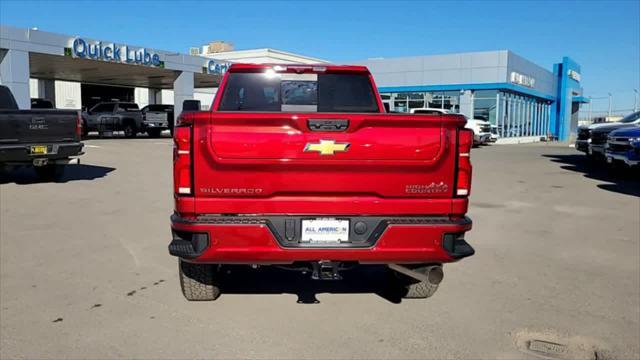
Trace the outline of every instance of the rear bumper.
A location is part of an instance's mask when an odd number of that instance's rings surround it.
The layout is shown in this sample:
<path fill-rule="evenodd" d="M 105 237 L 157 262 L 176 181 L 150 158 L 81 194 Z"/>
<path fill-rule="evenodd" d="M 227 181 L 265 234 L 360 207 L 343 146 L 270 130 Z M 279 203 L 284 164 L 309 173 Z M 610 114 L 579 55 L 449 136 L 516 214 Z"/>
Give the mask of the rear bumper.
<path fill-rule="evenodd" d="M 0 163 L 13 164 L 17 164 L 32 163 L 34 159 L 40 159 L 59 160 L 68 158 L 74 156 L 78 156 L 83 154 L 82 149 L 84 145 L 80 142 L 71 142 L 69 143 L 38 143 L 30 144 L 8 145 L 0 145 Z M 47 154 L 32 155 L 30 152 L 32 145 L 46 145 L 48 148 Z"/>
<path fill-rule="evenodd" d="M 489 133 L 480 133 L 474 135 L 474 141 L 475 143 L 484 144 L 490 141 L 491 137 L 491 134 Z"/>
<path fill-rule="evenodd" d="M 196 263 L 237 264 L 287 264 L 299 261 L 331 260 L 336 261 L 353 261 L 363 263 L 421 263 L 432 262 L 441 263 L 452 262 L 474 254 L 474 250 L 463 238 L 463 234 L 471 229 L 472 225 L 470 218 L 452 219 L 445 217 L 369 217 L 347 216 L 351 224 L 361 221 L 369 224 L 367 232 L 359 237 L 352 233 L 350 237 L 351 243 L 327 245 L 300 244 L 297 234 L 292 235 L 287 232 L 287 219 L 290 229 L 299 225 L 300 217 L 278 216 L 203 216 L 193 219 L 185 219 L 174 214 L 171 218 L 172 240 L 168 250 L 171 254 Z"/>
<path fill-rule="evenodd" d="M 155 130 L 153 129 L 161 130 L 165 130 L 169 129 L 169 125 L 168 121 L 143 121 L 142 124 L 142 129 L 146 131 L 147 130 Z"/>

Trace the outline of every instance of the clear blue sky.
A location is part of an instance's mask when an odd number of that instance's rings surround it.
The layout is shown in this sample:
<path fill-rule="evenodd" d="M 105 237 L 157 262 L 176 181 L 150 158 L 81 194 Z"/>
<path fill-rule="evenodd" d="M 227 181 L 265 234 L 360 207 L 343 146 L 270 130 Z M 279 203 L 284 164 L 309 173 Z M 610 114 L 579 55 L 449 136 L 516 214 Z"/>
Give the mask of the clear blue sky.
<path fill-rule="evenodd" d="M 189 47 L 203 44 L 213 40 L 224 40 L 234 43 L 237 49 L 270 47 L 325 59 L 340 63 L 374 57 L 391 57 L 487 50 L 509 49 L 548 69 L 566 54 L 581 64 L 585 95 L 602 96 L 609 92 L 614 93 L 614 108 L 630 108 L 633 104 L 633 88 L 640 89 L 640 0 L 617 1 L 488 1 L 450 2 L 431 1 L 393 2 L 337 2 L 185 2 L 169 1 L 109 2 L 58 1 L 42 2 L 0 0 L 0 23 L 22 27 L 37 27 L 41 30 L 89 37 L 173 51 L 187 52 Z M 606 108 L 606 100 L 594 102 L 594 108 Z"/>

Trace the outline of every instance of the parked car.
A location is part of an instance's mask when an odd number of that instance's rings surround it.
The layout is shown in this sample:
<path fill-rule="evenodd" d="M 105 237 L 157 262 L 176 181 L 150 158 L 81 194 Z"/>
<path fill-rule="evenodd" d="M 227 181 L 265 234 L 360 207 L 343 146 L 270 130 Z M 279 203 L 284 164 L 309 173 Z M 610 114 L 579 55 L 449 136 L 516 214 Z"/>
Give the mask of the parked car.
<path fill-rule="evenodd" d="M 70 110 L 54 110 L 50 109 L 20 110 L 9 88 L 5 86 L 0 86 L 0 168 L 10 168 L 20 166 L 34 166 L 37 173 L 41 178 L 50 179 L 62 176 L 66 165 L 79 163 L 77 156 L 83 155 L 81 137 L 81 123 L 78 111 Z"/>
<path fill-rule="evenodd" d="M 605 153 L 608 163 L 612 163 L 616 161 L 622 162 L 629 166 L 636 166 L 640 164 L 640 126 L 633 126 L 615 130 L 609 133 L 605 149 Z"/>
<path fill-rule="evenodd" d="M 151 137 L 159 137 L 162 131 L 168 129 L 173 135 L 174 113 L 174 105 L 152 104 L 142 108 L 143 130 Z"/>
<path fill-rule="evenodd" d="M 591 130 L 588 152 L 589 155 L 601 158 L 604 158 L 605 154 L 605 145 L 609 135 L 612 131 L 630 127 L 634 127 L 640 123 L 640 112 L 633 113 L 617 122 L 613 123 L 609 123 L 605 125 L 597 127 Z"/>
<path fill-rule="evenodd" d="M 91 131 L 97 131 L 101 136 L 105 133 L 116 131 L 124 131 L 125 137 L 132 138 L 136 136 L 138 132 L 143 131 L 142 119 L 142 115 L 137 104 L 126 102 L 102 102 L 97 104 L 88 111 L 83 114 L 83 135 L 85 136 Z"/>
<path fill-rule="evenodd" d="M 608 131 L 612 131 L 617 128 L 620 124 L 635 125 L 640 124 L 640 112 L 634 112 L 617 122 L 612 122 L 596 123 L 586 126 L 579 126 L 577 133 L 577 139 L 574 147 L 579 151 L 585 152 L 588 156 L 592 156 L 592 149 L 590 152 L 590 145 L 593 140 L 592 137 L 592 133 L 596 130 L 598 130 L 598 137 L 596 146 L 594 148 L 597 155 L 604 155 L 604 144 L 606 143 L 607 133 L 606 129 L 612 129 Z M 601 132 L 600 129 L 606 130 Z"/>
<path fill-rule="evenodd" d="M 491 124 L 487 121 L 479 119 L 470 119 L 465 116 L 467 120 L 465 127 L 473 131 L 474 135 L 474 145 L 486 144 L 490 141 L 491 137 Z M 431 108 L 413 108 L 408 111 L 412 114 L 423 114 L 427 115 L 446 114 L 455 114 L 447 109 Z"/>
<path fill-rule="evenodd" d="M 453 114 L 455 113 L 447 109 L 435 108 L 411 108 L 408 113 L 415 114 L 434 115 L 449 114 Z"/>
<path fill-rule="evenodd" d="M 226 264 L 275 265 L 310 273 L 312 279 L 327 280 L 339 279 L 341 272 L 363 263 L 388 265 L 393 276 L 381 278 L 381 282 L 393 281 L 406 297 L 425 298 L 434 294 L 443 276 L 442 265 L 475 254 L 463 234 L 471 229 L 471 222 L 465 215 L 468 207 L 471 179 L 470 149 L 473 141 L 472 132 L 465 127 L 464 116 L 453 114 L 433 116 L 386 113 L 369 71 L 364 66 L 232 64 L 226 73 L 211 111 L 183 112 L 178 119 L 174 135 L 174 190 L 175 212 L 171 218 L 172 240 L 169 245 L 169 253 L 178 257 L 180 282 L 183 294 L 189 300 L 215 300 L 220 294 Z"/>
<path fill-rule="evenodd" d="M 40 98 L 31 98 L 31 109 L 54 109 L 54 106 L 51 100 Z"/>

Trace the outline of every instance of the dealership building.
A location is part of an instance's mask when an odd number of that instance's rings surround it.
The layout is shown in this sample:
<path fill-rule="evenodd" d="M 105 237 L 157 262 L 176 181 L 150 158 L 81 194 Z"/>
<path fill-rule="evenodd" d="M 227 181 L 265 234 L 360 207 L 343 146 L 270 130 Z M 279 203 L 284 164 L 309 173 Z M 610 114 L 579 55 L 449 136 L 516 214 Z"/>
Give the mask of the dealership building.
<path fill-rule="evenodd" d="M 374 77 L 384 102 L 389 104 L 390 110 L 401 111 L 423 107 L 448 109 L 464 114 L 470 118 L 478 118 L 490 121 L 503 142 L 528 142 L 538 140 L 544 136 L 567 141 L 576 130 L 580 105 L 588 100 L 582 96 L 580 65 L 566 56 L 549 71 L 507 50 L 441 55 L 371 59 L 359 62 L 369 67 Z"/>
<path fill-rule="evenodd" d="M 232 62 L 312 64 L 328 62 L 324 60 L 273 49 L 258 49 L 234 51 L 224 41 L 190 49 L 189 55 L 114 42 L 0 25 L 0 84 L 9 86 L 21 108 L 30 108 L 30 98 L 48 98 L 57 108 L 86 109 L 101 101 L 134 101 L 141 107 L 148 104 L 174 104 L 177 115 L 180 111 L 184 99 L 199 99 L 205 109 L 211 104 L 222 76 Z M 378 58 L 352 62 L 369 66 L 383 99 L 391 110 L 402 112 L 424 107 L 449 109 L 467 116 L 490 121 L 503 142 L 530 142 L 545 137 L 567 140 L 575 133 L 580 105 L 587 100 L 582 96 L 580 66 L 567 56 L 550 69 L 545 69 L 507 50 L 396 58 Z"/>

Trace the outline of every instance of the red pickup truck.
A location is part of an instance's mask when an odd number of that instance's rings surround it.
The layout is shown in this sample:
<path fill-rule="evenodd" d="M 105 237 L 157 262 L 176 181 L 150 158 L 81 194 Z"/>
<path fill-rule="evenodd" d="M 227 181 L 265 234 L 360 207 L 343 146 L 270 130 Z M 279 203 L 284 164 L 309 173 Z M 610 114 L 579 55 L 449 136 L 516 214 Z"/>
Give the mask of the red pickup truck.
<path fill-rule="evenodd" d="M 386 264 L 394 276 L 389 276 L 407 298 L 424 298 L 433 295 L 443 277 L 442 265 L 474 254 L 474 250 L 464 239 L 464 233 L 471 229 L 471 220 L 466 216 L 471 180 L 470 152 L 474 134 L 465 128 L 465 118 L 460 115 L 415 115 L 386 113 L 368 68 L 360 66 L 233 64 L 224 77 L 211 110 L 207 112 L 185 112 L 179 117 L 174 133 L 174 183 L 175 211 L 171 218 L 172 241 L 169 246 L 169 253 L 179 258 L 179 272 L 183 294 L 189 300 L 214 300 L 219 296 L 224 266 L 229 264 L 276 265 L 309 272 L 313 279 L 340 279 L 340 272 L 359 264 Z"/>

